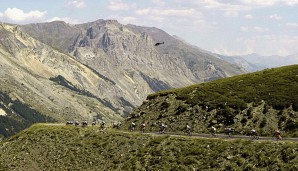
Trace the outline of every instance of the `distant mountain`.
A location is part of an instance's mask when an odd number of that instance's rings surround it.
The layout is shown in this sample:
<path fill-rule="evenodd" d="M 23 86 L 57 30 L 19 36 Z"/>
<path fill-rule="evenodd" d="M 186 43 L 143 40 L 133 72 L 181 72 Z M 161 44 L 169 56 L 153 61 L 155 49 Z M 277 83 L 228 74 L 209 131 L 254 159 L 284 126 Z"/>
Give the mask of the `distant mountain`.
<path fill-rule="evenodd" d="M 240 66 L 241 67 L 248 72 L 253 72 L 264 69 L 264 67 L 259 66 L 254 64 L 254 63 L 249 62 L 242 57 L 240 56 L 230 56 L 222 55 L 208 51 L 194 45 L 192 45 L 188 43 L 183 39 L 180 37 L 174 35 L 173 37 L 174 37 L 179 40 L 180 40 L 186 44 L 196 49 L 202 53 L 207 54 L 214 57 L 225 61 L 231 64 Z"/>
<path fill-rule="evenodd" d="M 257 54 L 253 54 L 238 56 L 230 56 L 215 54 L 211 52 L 210 53 L 210 54 L 215 56 L 232 64 L 235 64 L 240 66 L 244 68 L 249 72 L 253 72 L 262 70 L 268 68 L 272 68 L 290 65 L 297 64 L 298 64 L 298 55 L 294 55 L 284 56 L 286 57 L 276 55 L 270 56 L 262 56 Z"/>
<path fill-rule="evenodd" d="M 160 123 L 168 125 L 168 131 L 173 132 L 178 132 L 184 129 L 187 122 L 192 126 L 193 131 L 209 133 L 211 126 L 215 126 L 219 132 L 224 132 L 225 127 L 232 127 L 242 134 L 247 134 L 253 128 L 263 135 L 271 135 L 273 129 L 279 128 L 283 131 L 283 135 L 293 136 L 297 136 L 298 128 L 298 64 L 284 67 L 264 70 L 258 72 L 220 79 L 211 82 L 198 84 L 182 88 L 163 91 L 148 95 L 147 100 L 141 106 L 137 108 L 128 116 L 127 121 L 124 125 L 124 128 L 128 128 L 129 124 L 134 121 L 138 124 L 145 120 L 150 125 L 147 129 L 158 132 Z"/>
<path fill-rule="evenodd" d="M 253 72 L 262 70 L 263 69 L 267 68 L 269 67 L 262 66 L 257 64 L 252 61 L 246 60 L 244 57 L 240 56 L 228 56 L 216 54 L 213 54 L 216 56 L 221 59 L 226 61 L 232 64 L 234 64 L 238 65 L 242 67 L 249 72 Z"/>
<path fill-rule="evenodd" d="M 295 64 L 298 64 L 298 55 L 294 55 L 284 56 L 286 57 L 276 55 L 270 56 L 263 56 L 256 54 L 248 54 L 250 55 L 245 55 L 240 57 L 251 63 L 255 65 L 259 66 L 264 69 L 267 68 L 271 68 L 283 66 Z"/>

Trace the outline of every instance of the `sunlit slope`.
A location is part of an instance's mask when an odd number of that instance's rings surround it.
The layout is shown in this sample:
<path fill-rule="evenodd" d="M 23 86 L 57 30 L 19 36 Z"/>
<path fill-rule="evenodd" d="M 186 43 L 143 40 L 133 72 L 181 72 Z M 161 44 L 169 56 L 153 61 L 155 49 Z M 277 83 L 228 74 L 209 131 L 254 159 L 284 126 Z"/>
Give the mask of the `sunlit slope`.
<path fill-rule="evenodd" d="M 211 82 L 199 84 L 179 89 L 174 89 L 155 93 L 148 96 L 146 101 L 130 115 L 126 126 L 132 121 L 140 122 L 144 120 L 150 125 L 147 129 L 157 130 L 159 122 L 164 122 L 169 126 L 168 130 L 173 131 L 181 131 L 187 122 L 193 126 L 193 130 L 199 132 L 208 132 L 208 128 L 215 125 L 221 132 L 227 126 L 236 128 L 239 133 L 246 134 L 250 129 L 255 128 L 264 135 L 271 135 L 273 129 L 280 128 L 285 134 L 298 136 L 298 83 L 298 65 L 293 65 L 284 67 L 265 70 L 258 72 L 222 79 Z"/>
<path fill-rule="evenodd" d="M 235 169 L 242 170 L 298 170 L 297 142 L 282 142 L 277 144 L 274 142 L 262 142 L 235 140 L 228 141 L 212 139 L 203 139 L 187 137 L 176 137 L 161 135 L 147 135 L 136 133 L 128 133 L 109 131 L 105 134 L 98 131 L 98 127 L 89 127 L 85 128 L 70 126 L 56 126 L 34 125 L 28 129 L 14 136 L 10 139 L 4 142 L 0 143 L 0 170 L 55 170 L 180 170 L 231 170 Z"/>

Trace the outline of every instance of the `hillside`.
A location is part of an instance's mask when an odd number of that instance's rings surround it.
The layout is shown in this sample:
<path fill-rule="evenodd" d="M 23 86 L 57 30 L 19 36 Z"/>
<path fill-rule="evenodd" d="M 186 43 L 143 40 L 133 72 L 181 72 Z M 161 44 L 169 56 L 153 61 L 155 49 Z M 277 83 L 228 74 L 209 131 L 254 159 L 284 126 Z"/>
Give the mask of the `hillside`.
<path fill-rule="evenodd" d="M 272 135 L 272 131 L 277 128 L 281 129 L 284 135 L 293 136 L 298 136 L 298 65 L 294 65 L 284 67 L 265 70 L 258 72 L 226 78 L 206 83 L 199 84 L 183 88 L 159 92 L 149 95 L 144 103 L 130 114 L 124 127 L 127 128 L 131 121 L 135 121 L 139 124 L 143 121 L 147 122 L 149 126 L 148 130 L 158 130 L 158 126 L 162 121 L 168 126 L 168 131 L 182 131 L 187 122 L 192 125 L 194 132 L 209 132 L 208 129 L 212 126 L 217 127 L 221 133 L 227 127 L 234 127 L 238 133 L 245 134 L 254 127 L 261 135 Z"/>
<path fill-rule="evenodd" d="M 69 56 L 57 50 L 34 39 L 24 32 L 17 26 L 4 24 L 0 24 L 0 67 L 1 65 L 0 80 L 0 136 L 9 136 L 29 126 L 33 123 L 42 122 L 49 122 L 71 120 L 88 120 L 99 119 L 109 121 L 122 118 L 119 113 L 109 106 L 109 99 L 105 98 L 104 94 L 99 92 L 96 87 L 101 86 L 109 87 L 114 84 L 101 75 Z"/>
<path fill-rule="evenodd" d="M 124 133 L 111 130 L 104 134 L 98 131 L 98 127 L 91 127 L 84 128 L 80 127 L 68 126 L 35 125 L 0 143 L 0 170 L 96 170 L 175 170 L 179 171 L 188 170 L 291 170 L 298 170 L 297 142 L 282 142 L 278 143 L 271 141 L 264 141 L 258 142 L 254 141 L 232 140 L 207 139 L 184 137 L 175 137 L 163 135 L 149 135 L 137 133 Z"/>

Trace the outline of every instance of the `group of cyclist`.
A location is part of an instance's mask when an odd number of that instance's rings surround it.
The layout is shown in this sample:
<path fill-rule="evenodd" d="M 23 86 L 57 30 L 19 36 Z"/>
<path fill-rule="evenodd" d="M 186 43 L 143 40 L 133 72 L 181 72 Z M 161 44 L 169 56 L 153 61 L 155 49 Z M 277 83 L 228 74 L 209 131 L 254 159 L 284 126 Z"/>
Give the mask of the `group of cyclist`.
<path fill-rule="evenodd" d="M 192 134 L 191 130 L 191 126 L 187 123 L 184 128 L 183 131 L 184 135 L 186 135 L 191 136 Z M 257 133 L 256 129 L 251 129 L 249 133 L 249 137 L 251 137 L 251 139 L 259 139 L 259 137 Z M 225 128 L 225 135 L 229 137 L 231 137 L 233 133 L 234 131 L 235 133 L 235 129 L 230 127 L 226 127 L 228 128 Z M 273 134 L 274 138 L 276 138 L 277 141 L 282 140 L 281 134 L 279 130 L 277 129 L 275 129 Z M 218 136 L 216 127 L 212 126 L 210 129 L 211 138 L 212 137 L 216 137 Z M 162 121 L 159 125 L 159 133 L 165 133 L 165 131 L 167 127 Z M 134 121 L 130 123 L 129 129 L 130 131 L 134 131 L 136 128 L 136 124 Z M 145 132 L 145 129 L 146 125 L 144 121 L 140 124 L 140 130 L 141 132 Z"/>
<path fill-rule="evenodd" d="M 191 126 L 187 123 L 184 128 L 183 131 L 184 135 L 192 136 Z M 230 127 L 226 127 L 228 128 L 225 128 L 225 135 L 228 137 L 232 137 L 233 132 L 235 132 L 235 129 Z M 259 139 L 256 129 L 251 129 L 249 133 L 249 137 L 251 137 L 251 139 Z M 163 122 L 160 122 L 158 126 L 159 126 L 159 133 L 164 134 L 167 128 L 167 124 L 166 126 Z M 275 129 L 273 135 L 274 138 L 278 141 L 282 140 L 281 134 L 279 130 L 277 129 Z M 212 126 L 211 125 L 210 131 L 211 137 L 218 137 L 217 131 L 216 127 Z M 135 131 L 137 127 L 137 125 L 134 121 L 130 123 L 129 130 L 130 131 Z M 145 121 L 141 122 L 140 127 L 139 127 L 141 132 L 145 132 L 145 130 L 146 124 Z M 101 130 L 105 130 L 106 128 L 106 124 L 103 120 L 100 124 L 100 128 Z M 113 123 L 113 128 L 118 128 L 121 126 L 121 122 L 116 123 L 118 124 Z M 118 126 L 115 126 L 116 125 Z"/>

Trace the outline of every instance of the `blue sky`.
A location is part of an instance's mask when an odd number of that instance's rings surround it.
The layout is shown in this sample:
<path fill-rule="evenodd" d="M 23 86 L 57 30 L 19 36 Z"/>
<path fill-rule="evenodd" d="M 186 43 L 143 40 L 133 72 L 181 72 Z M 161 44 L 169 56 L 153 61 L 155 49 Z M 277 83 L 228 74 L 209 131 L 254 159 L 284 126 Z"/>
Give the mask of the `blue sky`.
<path fill-rule="evenodd" d="M 133 24 L 141 26 L 156 27 L 161 29 L 172 35 L 176 35 L 190 43 L 206 50 L 217 53 L 227 55 L 241 55 L 255 53 L 262 55 L 280 55 L 284 56 L 294 54 L 298 54 L 298 0 L 8 0 L 0 0 L 0 21 L 17 24 L 23 24 L 41 22 L 49 22 L 55 20 L 62 20 L 73 24 L 94 21 L 98 19 L 115 19 L 124 24 Z"/>

